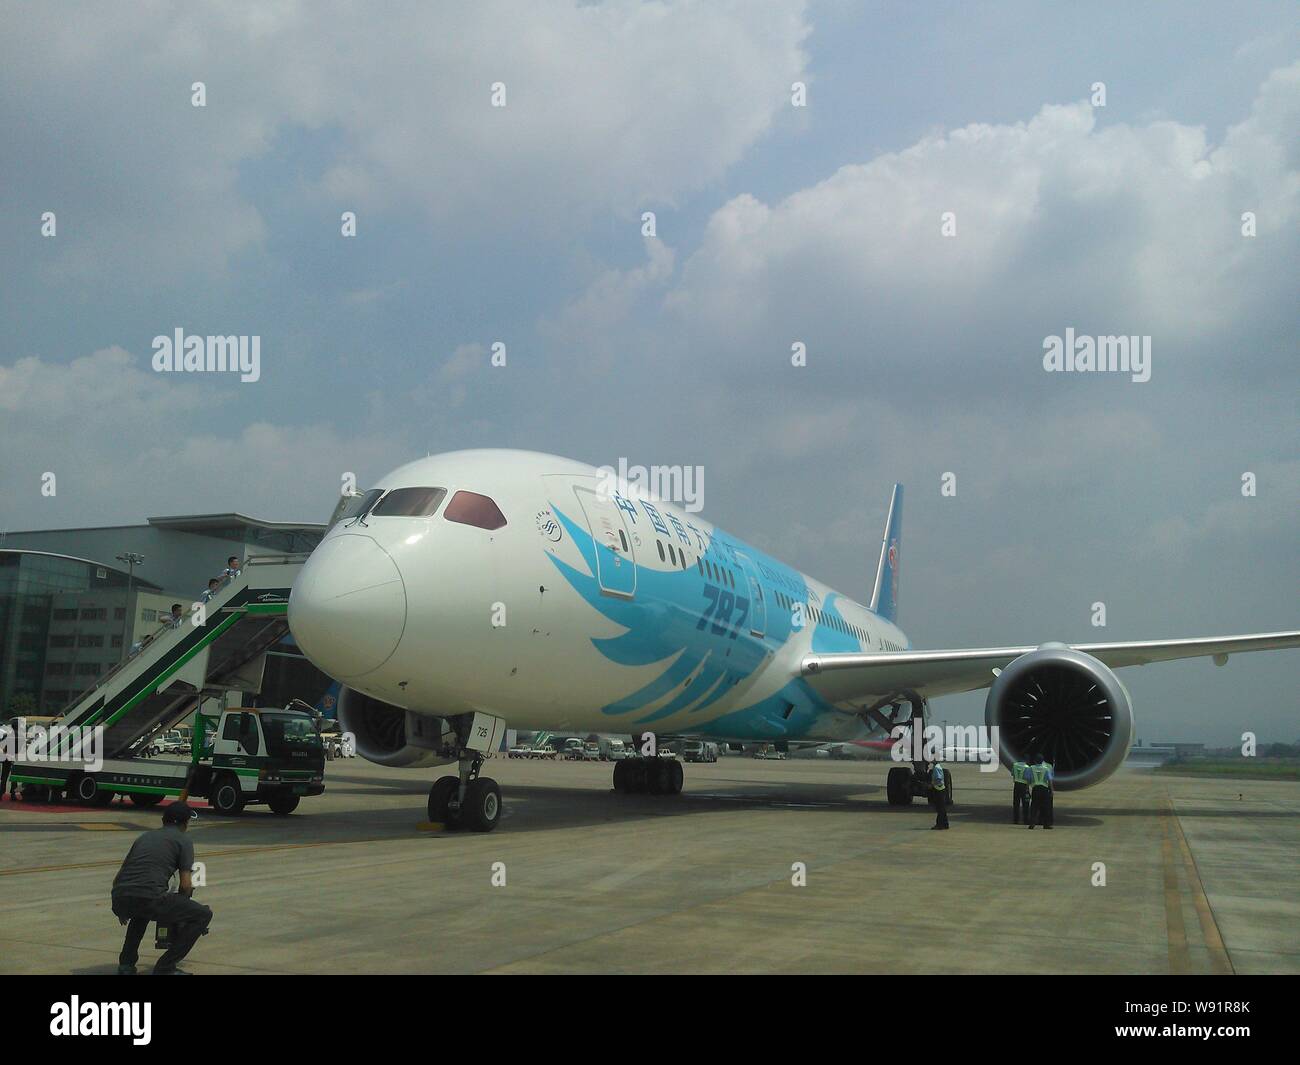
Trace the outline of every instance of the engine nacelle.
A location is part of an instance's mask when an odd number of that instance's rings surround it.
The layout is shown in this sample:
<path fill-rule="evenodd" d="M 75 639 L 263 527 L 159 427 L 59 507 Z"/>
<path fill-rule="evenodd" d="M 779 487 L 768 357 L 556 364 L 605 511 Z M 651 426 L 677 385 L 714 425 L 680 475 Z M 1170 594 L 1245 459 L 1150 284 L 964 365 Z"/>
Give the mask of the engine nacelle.
<path fill-rule="evenodd" d="M 1098 659 L 1059 643 L 1048 643 L 1012 661 L 993 682 L 986 703 L 986 725 L 997 728 L 1000 761 L 1009 768 L 1014 761 L 1034 762 L 1044 755 L 1054 766 L 1055 786 L 1059 791 L 1086 788 L 1109 778 L 1119 767 L 1130 749 L 1134 725 L 1130 695 L 1115 673 Z"/>
<path fill-rule="evenodd" d="M 445 719 L 420 715 L 377 699 L 344 685 L 339 692 L 338 715 L 341 728 L 353 736 L 357 753 L 371 762 L 391 767 L 416 768 L 443 765 L 455 760 L 456 733 Z"/>

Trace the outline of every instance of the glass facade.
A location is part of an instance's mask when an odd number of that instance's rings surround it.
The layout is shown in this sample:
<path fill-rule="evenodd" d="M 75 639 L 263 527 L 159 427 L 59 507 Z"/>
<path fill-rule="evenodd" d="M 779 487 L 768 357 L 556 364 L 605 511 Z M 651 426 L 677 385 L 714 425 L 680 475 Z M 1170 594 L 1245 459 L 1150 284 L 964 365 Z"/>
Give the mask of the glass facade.
<path fill-rule="evenodd" d="M 93 670 L 103 669 L 105 662 L 120 656 L 122 621 L 128 605 L 128 575 L 116 569 L 73 557 L 25 551 L 0 550 L 0 720 L 20 713 L 55 712 L 74 694 L 94 682 Z M 46 670 L 53 625 L 58 647 L 71 649 L 65 662 L 54 663 L 55 673 Z M 156 590 L 156 586 L 137 577 L 134 582 L 135 591 Z M 78 592 L 86 595 L 87 602 L 80 604 Z"/>

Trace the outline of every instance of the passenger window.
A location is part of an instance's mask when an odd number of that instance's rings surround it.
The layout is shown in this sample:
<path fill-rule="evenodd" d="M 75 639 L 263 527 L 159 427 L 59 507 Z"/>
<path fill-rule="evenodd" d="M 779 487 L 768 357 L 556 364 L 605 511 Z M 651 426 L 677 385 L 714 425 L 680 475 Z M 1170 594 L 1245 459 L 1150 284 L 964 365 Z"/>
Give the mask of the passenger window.
<path fill-rule="evenodd" d="M 620 529 L 618 532 L 623 551 L 626 555 L 629 551 L 627 538 L 624 530 Z"/>
<path fill-rule="evenodd" d="M 374 516 L 429 516 L 434 514 L 446 494 L 446 489 L 434 487 L 409 487 L 395 489 L 387 493 L 373 510 Z"/>
<path fill-rule="evenodd" d="M 701 559 L 697 559 L 697 568 L 700 574 L 703 575 L 704 571 L 703 561 Z"/>
<path fill-rule="evenodd" d="M 506 519 L 492 499 L 486 496 L 468 491 L 458 491 L 449 502 L 443 512 L 445 518 L 450 521 L 474 526 L 488 530 L 494 530 L 506 525 Z"/>
<path fill-rule="evenodd" d="M 669 544 L 667 548 L 670 562 L 676 567 L 677 562 L 675 549 L 673 545 Z"/>
<path fill-rule="evenodd" d="M 661 561 L 666 561 L 666 558 L 664 548 L 662 541 L 655 540 Z"/>

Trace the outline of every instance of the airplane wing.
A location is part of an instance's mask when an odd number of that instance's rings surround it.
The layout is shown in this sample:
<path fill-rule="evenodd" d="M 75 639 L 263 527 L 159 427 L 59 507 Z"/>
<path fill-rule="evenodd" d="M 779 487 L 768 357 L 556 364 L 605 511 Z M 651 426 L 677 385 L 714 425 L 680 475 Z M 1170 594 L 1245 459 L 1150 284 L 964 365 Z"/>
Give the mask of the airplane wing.
<path fill-rule="evenodd" d="M 802 662 L 802 676 L 819 693 L 830 702 L 881 703 L 912 693 L 928 698 L 989 687 L 995 678 L 995 672 L 1036 646 L 869 653 L 806 654 Z M 1066 645 L 1094 657 L 1112 668 L 1197 657 L 1212 657 L 1217 665 L 1225 664 L 1230 654 L 1300 646 L 1300 631 L 1291 631 L 1210 638 Z"/>

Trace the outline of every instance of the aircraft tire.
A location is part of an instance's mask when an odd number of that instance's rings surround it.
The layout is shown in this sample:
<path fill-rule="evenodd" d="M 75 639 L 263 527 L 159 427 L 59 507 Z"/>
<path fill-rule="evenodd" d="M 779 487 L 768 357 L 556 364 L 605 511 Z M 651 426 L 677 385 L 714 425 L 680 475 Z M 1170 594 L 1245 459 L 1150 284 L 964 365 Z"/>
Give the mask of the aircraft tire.
<path fill-rule="evenodd" d="M 628 790 L 628 766 L 629 764 L 627 760 L 620 760 L 615 763 L 613 771 L 613 787 L 616 792 L 623 792 Z"/>
<path fill-rule="evenodd" d="M 676 795 L 682 792 L 684 784 L 684 767 L 675 759 L 669 760 L 669 780 L 670 786 L 668 794 Z"/>
<path fill-rule="evenodd" d="M 945 802 L 946 806 L 952 806 L 954 802 L 953 791 L 953 782 L 951 773 L 946 767 L 943 771 L 946 785 Z"/>
<path fill-rule="evenodd" d="M 501 790 L 496 781 L 490 778 L 479 777 L 469 783 L 460 812 L 459 819 L 463 826 L 477 832 L 487 832 L 493 830 L 500 821 L 502 809 Z"/>
<path fill-rule="evenodd" d="M 452 776 L 445 776 L 436 780 L 430 789 L 427 809 L 429 822 L 444 824 L 449 824 L 449 801 L 456 792 L 459 785 L 458 777 Z"/>
<path fill-rule="evenodd" d="M 901 806 L 910 805 L 912 800 L 911 787 L 912 770 L 902 766 L 895 766 L 890 769 L 887 778 L 887 800 L 890 805 Z"/>
<path fill-rule="evenodd" d="M 636 758 L 629 762 L 629 768 L 626 775 L 626 792 L 633 794 L 642 794 L 648 790 L 648 783 L 651 767 L 647 764 L 648 760 L 644 758 Z"/>

